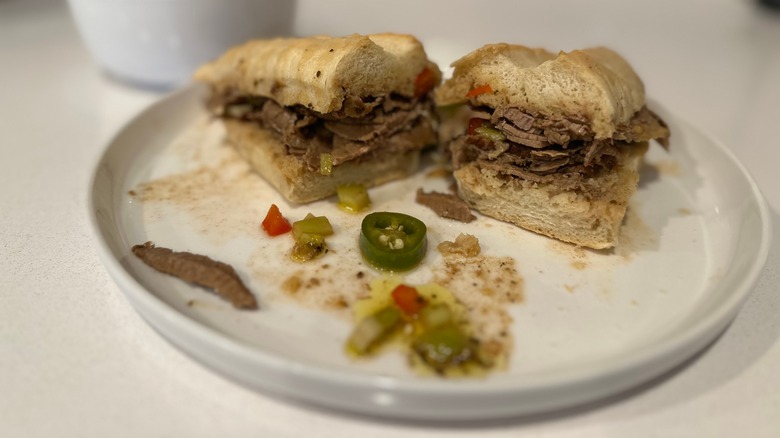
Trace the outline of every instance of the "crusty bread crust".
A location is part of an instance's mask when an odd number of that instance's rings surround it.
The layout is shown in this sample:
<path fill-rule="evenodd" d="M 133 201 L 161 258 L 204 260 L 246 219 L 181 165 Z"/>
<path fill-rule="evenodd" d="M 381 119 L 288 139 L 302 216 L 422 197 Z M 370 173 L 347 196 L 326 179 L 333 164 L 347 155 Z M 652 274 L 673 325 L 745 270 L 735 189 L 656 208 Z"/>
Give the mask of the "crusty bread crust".
<path fill-rule="evenodd" d="M 415 79 L 426 67 L 433 71 L 437 85 L 442 77 L 437 66 L 428 59 L 420 42 L 411 35 L 389 34 L 357 35 L 337 38 L 321 36 L 306 38 L 285 38 L 251 41 L 231 49 L 214 62 L 202 66 L 195 74 L 195 79 L 211 84 L 217 94 L 233 93 L 269 97 L 284 106 L 302 105 L 323 114 L 341 109 L 345 96 L 352 95 L 357 97 L 386 95 L 392 92 L 411 98 L 415 92 Z"/>
<path fill-rule="evenodd" d="M 488 216 L 511 223 L 543 235 L 590 248 L 603 249 L 617 245 L 621 223 L 625 215 L 629 199 L 636 190 L 639 177 L 638 168 L 649 145 L 645 142 L 620 146 L 621 154 L 617 168 L 594 179 L 590 184 L 602 186 L 601 195 L 595 199 L 574 191 L 562 191 L 553 184 L 538 185 L 529 181 L 502 175 L 493 170 L 482 169 L 474 162 L 455 171 L 454 175 L 458 185 L 458 195 L 475 209 Z"/>
<path fill-rule="evenodd" d="M 495 108 L 501 105 L 516 106 L 528 112 L 549 116 L 563 116 L 588 120 L 597 140 L 611 137 L 619 124 L 626 123 L 645 103 L 644 86 L 629 64 L 618 54 L 606 48 L 595 48 L 555 54 L 542 49 L 533 49 L 519 45 L 501 44 L 485 45 L 454 62 L 453 77 L 438 89 L 436 96 L 437 104 L 442 106 L 470 101 L 466 94 L 471 90 L 484 85 L 489 85 L 493 92 L 480 94 L 470 99 L 471 103 Z"/>
<path fill-rule="evenodd" d="M 338 186 L 349 183 L 359 183 L 369 187 L 379 185 L 389 181 L 406 177 L 415 171 L 419 164 L 420 151 L 416 150 L 401 154 L 375 152 L 370 158 L 347 162 L 333 168 L 331 175 L 325 176 L 308 169 L 301 158 L 288 154 L 284 145 L 268 130 L 259 127 L 256 123 L 239 121 L 234 119 L 224 119 L 227 139 L 248 162 L 252 168 L 278 190 L 281 195 L 291 202 L 304 203 L 315 201 L 334 195 Z"/>

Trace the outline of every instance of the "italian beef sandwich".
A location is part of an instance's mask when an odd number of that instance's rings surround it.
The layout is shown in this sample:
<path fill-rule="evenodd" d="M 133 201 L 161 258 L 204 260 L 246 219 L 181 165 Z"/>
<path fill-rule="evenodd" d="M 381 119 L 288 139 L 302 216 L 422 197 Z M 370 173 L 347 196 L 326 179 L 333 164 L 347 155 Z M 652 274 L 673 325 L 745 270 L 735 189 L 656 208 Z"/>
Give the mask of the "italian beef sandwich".
<path fill-rule="evenodd" d="M 358 183 L 370 187 L 407 176 L 417 168 L 421 150 L 438 141 L 432 91 L 441 81 L 441 71 L 427 57 L 419 41 L 409 35 L 377 34 L 365 36 L 292 38 L 251 41 L 229 50 L 215 61 L 200 68 L 194 77 L 207 84 L 211 87 L 210 110 L 224 120 L 228 140 L 250 164 L 253 168 L 291 202 L 304 203 L 334 195 L 338 186 L 349 183 Z"/>
<path fill-rule="evenodd" d="M 639 177 L 638 168 L 651 139 L 668 146 L 669 131 L 665 123 L 646 107 L 643 83 L 627 62 L 615 52 L 603 47 L 556 54 L 544 50 L 505 44 L 483 46 L 453 63 L 453 76 L 437 90 L 437 105 L 466 104 L 470 113 L 464 120 L 460 132 L 448 144 L 460 197 L 481 213 L 544 235 L 581 246 L 602 249 L 618 244 L 619 232 L 630 198 L 636 190 Z"/>

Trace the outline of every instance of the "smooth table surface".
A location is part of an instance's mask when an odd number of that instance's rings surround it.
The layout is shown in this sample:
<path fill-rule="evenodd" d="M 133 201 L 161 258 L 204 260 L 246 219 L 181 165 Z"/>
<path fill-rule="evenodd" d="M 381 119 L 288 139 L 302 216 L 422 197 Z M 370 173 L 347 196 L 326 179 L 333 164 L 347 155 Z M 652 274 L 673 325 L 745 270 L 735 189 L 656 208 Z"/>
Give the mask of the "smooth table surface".
<path fill-rule="evenodd" d="M 83 46 L 64 2 L 0 1 L 0 254 L 0 436 L 305 436 L 332 437 L 541 436 L 549 437 L 634 436 L 780 436 L 780 245 L 775 237 L 767 264 L 753 294 L 736 319 L 714 344 L 674 371 L 629 393 L 568 411 L 502 421 L 459 424 L 390 422 L 297 405 L 247 390 L 203 367 L 166 342 L 139 317 L 101 266 L 87 218 L 86 196 L 90 174 L 106 143 L 126 121 L 164 94 L 120 84 L 102 73 Z M 650 97 L 726 144 L 754 176 L 770 205 L 775 235 L 780 224 L 780 139 L 780 12 L 770 13 L 749 1 L 639 2 L 550 2 L 520 6 L 521 2 L 484 2 L 479 6 L 447 1 L 447 16 L 436 11 L 443 3 L 395 2 L 393 8 L 381 2 L 372 13 L 348 1 L 300 1 L 293 31 L 298 34 L 367 32 L 389 30 L 416 33 L 431 51 L 451 57 L 436 60 L 446 64 L 460 55 L 461 46 L 472 48 L 491 41 L 508 41 L 560 50 L 599 44 L 611 46 L 628 58 L 642 77 Z M 417 11 L 412 18 L 398 11 Z M 511 17 L 524 17 L 513 27 Z"/>

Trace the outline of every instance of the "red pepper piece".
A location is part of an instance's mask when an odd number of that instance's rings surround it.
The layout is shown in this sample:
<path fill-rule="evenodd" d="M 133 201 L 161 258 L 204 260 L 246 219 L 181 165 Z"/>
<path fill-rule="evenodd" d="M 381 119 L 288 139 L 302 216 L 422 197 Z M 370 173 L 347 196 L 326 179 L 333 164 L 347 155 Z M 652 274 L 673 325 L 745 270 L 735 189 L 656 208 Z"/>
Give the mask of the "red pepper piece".
<path fill-rule="evenodd" d="M 418 75 L 415 81 L 415 88 L 414 97 L 419 98 L 423 96 L 429 92 L 436 84 L 436 79 L 434 74 L 432 70 L 428 68 L 424 68 Z"/>
<path fill-rule="evenodd" d="M 289 222 L 282 216 L 278 207 L 274 204 L 272 204 L 265 218 L 262 223 L 262 227 L 269 236 L 277 236 L 289 232 L 292 228 Z"/>
<path fill-rule="evenodd" d="M 488 86 L 487 84 L 485 85 L 479 86 L 472 89 L 467 93 L 467 98 L 472 98 L 485 93 L 492 93 L 493 91 L 489 84 Z"/>
<path fill-rule="evenodd" d="M 401 284 L 395 288 L 392 293 L 392 297 L 397 307 L 401 309 L 406 315 L 417 315 L 427 303 L 425 299 L 421 296 L 419 294 L 415 288 Z"/>

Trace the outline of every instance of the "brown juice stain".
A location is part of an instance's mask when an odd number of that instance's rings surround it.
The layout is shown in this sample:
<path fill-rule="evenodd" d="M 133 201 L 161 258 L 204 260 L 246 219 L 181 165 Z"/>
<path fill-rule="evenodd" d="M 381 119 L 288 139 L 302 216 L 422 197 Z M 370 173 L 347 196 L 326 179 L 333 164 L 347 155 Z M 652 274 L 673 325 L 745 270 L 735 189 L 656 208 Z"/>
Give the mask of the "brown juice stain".
<path fill-rule="evenodd" d="M 330 311 L 341 317 L 350 318 L 349 310 L 354 302 L 367 296 L 370 290 L 370 281 L 377 275 L 368 275 L 366 268 L 358 264 L 352 263 L 337 263 L 336 256 L 327 255 L 321 259 L 300 264 L 300 269 L 295 270 L 292 274 L 282 274 L 276 279 L 260 262 L 252 272 L 253 277 L 266 279 L 266 283 L 275 283 L 280 285 L 285 298 L 290 299 L 307 308 Z M 253 258 L 268 258 L 267 251 L 260 251 Z"/>
<path fill-rule="evenodd" d="M 199 231 L 212 238 L 223 242 L 244 234 L 254 235 L 258 233 L 260 223 L 266 212 L 260 207 L 267 205 L 261 200 L 270 198 L 274 195 L 267 184 L 251 170 L 246 162 L 227 145 L 219 145 L 224 149 L 222 159 L 208 165 L 202 164 L 191 170 L 142 183 L 132 190 L 135 199 L 142 201 L 149 207 L 145 212 L 145 219 L 150 220 L 165 220 L 165 216 L 153 207 L 165 204 L 173 205 L 179 210 L 188 214 L 197 221 Z"/>
<path fill-rule="evenodd" d="M 574 261 L 570 263 L 570 265 L 571 267 L 578 270 L 583 270 L 587 268 L 588 266 L 588 264 L 586 262 L 582 261 Z"/>
<path fill-rule="evenodd" d="M 523 288 L 525 280 L 516 268 L 513 257 L 495 257 L 482 254 L 473 250 L 473 242 L 460 241 L 462 233 L 455 242 L 446 242 L 438 247 L 443 257 L 442 265 L 433 267 L 434 277 L 433 281 L 449 290 L 466 308 L 476 333 L 480 341 L 510 354 L 513 342 L 509 329 L 513 319 L 508 312 L 508 305 L 520 303 L 524 300 Z M 452 250 L 453 246 L 461 246 L 463 250 Z"/>
<path fill-rule="evenodd" d="M 639 215 L 636 208 L 634 208 L 630 205 L 625 216 L 621 231 L 619 242 L 614 251 L 615 254 L 621 257 L 626 261 L 632 260 L 635 254 L 640 251 L 654 248 L 658 246 L 659 240 L 658 233 L 645 222 Z"/>
<path fill-rule="evenodd" d="M 426 178 L 448 178 L 452 176 L 452 170 L 445 167 L 437 167 L 425 173 Z"/>
<path fill-rule="evenodd" d="M 663 160 L 652 164 L 660 175 L 669 176 L 678 176 L 682 175 L 682 171 L 680 166 L 677 162 L 669 160 Z"/>
<path fill-rule="evenodd" d="M 589 267 L 588 253 L 584 248 L 565 242 L 554 240 L 550 240 L 547 245 L 549 249 L 568 258 L 570 267 L 577 270 L 583 270 Z"/>
<path fill-rule="evenodd" d="M 679 207 L 678 211 L 681 215 L 686 216 L 691 214 L 693 212 L 689 209 L 684 207 L 680 208 Z"/>
<path fill-rule="evenodd" d="M 258 226 L 266 212 L 268 201 L 276 197 L 275 191 L 249 168 L 249 164 L 210 130 L 202 140 L 190 133 L 187 138 L 172 146 L 172 151 L 183 161 L 184 171 L 140 184 L 129 191 L 131 198 L 144 202 L 145 220 L 167 220 L 166 210 L 156 207 L 170 205 L 194 218 L 205 236 L 222 243 L 237 237 L 261 237 Z M 370 281 L 383 274 L 363 265 L 358 250 L 350 250 L 339 254 L 331 253 L 321 259 L 301 264 L 299 268 L 289 265 L 289 248 L 269 242 L 259 244 L 247 261 L 246 268 L 253 281 L 265 286 L 259 293 L 265 303 L 279 299 L 294 301 L 306 307 L 330 312 L 346 319 L 351 319 L 349 310 L 356 301 L 370 295 Z M 431 267 L 432 281 L 451 290 L 454 296 L 467 307 L 477 335 L 484 344 L 509 353 L 513 344 L 509 328 L 513 319 L 508 312 L 508 305 L 523 302 L 523 278 L 517 270 L 514 258 L 451 253 L 443 255 L 441 263 Z M 204 122 L 194 131 L 214 128 L 210 123 Z M 269 257 L 284 264 L 280 267 L 268 263 Z M 189 306 L 200 306 L 196 301 Z"/>

